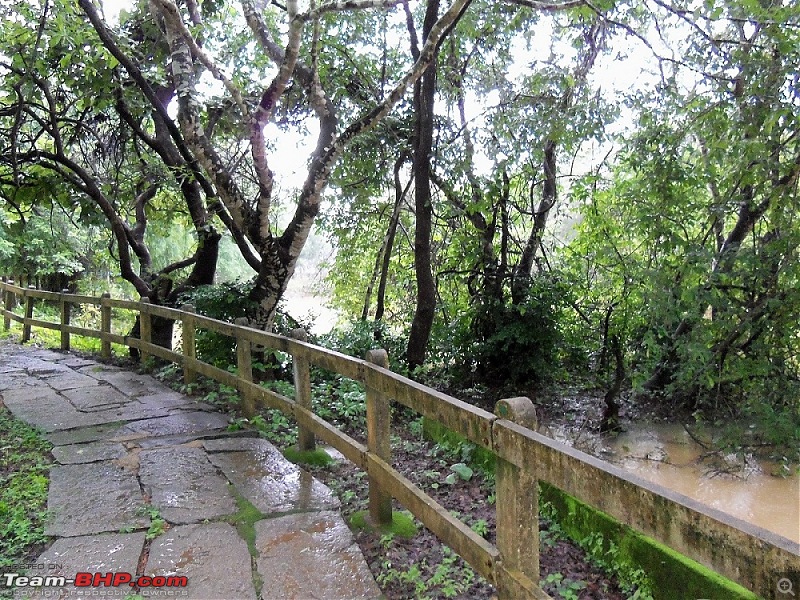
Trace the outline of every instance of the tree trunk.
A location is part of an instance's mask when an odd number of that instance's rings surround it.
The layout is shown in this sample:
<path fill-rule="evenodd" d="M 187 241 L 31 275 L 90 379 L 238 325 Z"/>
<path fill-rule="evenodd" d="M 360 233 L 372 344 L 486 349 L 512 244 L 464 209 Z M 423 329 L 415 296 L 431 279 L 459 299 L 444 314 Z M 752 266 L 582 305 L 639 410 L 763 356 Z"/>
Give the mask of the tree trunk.
<path fill-rule="evenodd" d="M 201 285 L 210 285 L 214 283 L 218 257 L 221 235 L 209 226 L 198 231 L 198 248 L 192 260 L 194 265 L 191 274 L 179 285 L 174 287 L 172 279 L 168 275 L 173 269 L 183 265 L 184 263 L 172 265 L 162 270 L 160 275 L 151 286 L 151 291 L 147 296 L 152 304 L 161 305 L 174 305 L 179 299 L 181 294 Z M 151 339 L 152 343 L 171 350 L 172 346 L 174 320 L 155 316 L 151 320 Z M 140 338 L 140 321 L 138 315 L 128 336 L 136 338 Z M 131 348 L 129 352 L 132 357 L 138 359 L 140 354 L 137 349 Z"/>
<path fill-rule="evenodd" d="M 557 199 L 556 172 L 557 161 L 556 142 L 548 139 L 545 145 L 543 166 L 544 180 L 542 196 L 534 215 L 534 220 L 531 231 L 518 264 L 514 269 L 511 288 L 513 305 L 518 305 L 523 303 L 527 297 L 530 286 L 530 280 L 534 263 L 539 250 L 549 214 Z"/>
<path fill-rule="evenodd" d="M 395 193 L 395 203 L 390 222 L 384 242 L 384 248 L 377 295 L 376 302 L 375 321 L 376 323 L 382 320 L 385 309 L 385 298 L 392 250 L 403 203 L 412 182 L 410 180 L 404 188 L 401 186 L 399 174 L 401 168 L 408 156 L 405 154 L 396 161 L 394 171 Z"/>
<path fill-rule="evenodd" d="M 619 421 L 619 406 L 616 401 L 616 399 L 622 387 L 625 377 L 624 355 L 623 354 L 621 341 L 618 335 L 613 335 L 610 342 L 610 349 L 614 356 L 615 360 L 615 369 L 614 380 L 606 393 L 604 398 L 605 406 L 601 421 L 599 428 L 601 432 L 614 432 L 620 430 Z"/>
<path fill-rule="evenodd" d="M 430 158 L 433 146 L 433 123 L 436 82 L 436 54 L 420 80 L 414 86 L 415 131 L 414 146 L 414 169 L 415 209 L 416 217 L 414 247 L 414 263 L 417 286 L 416 308 L 409 336 L 407 356 L 409 371 L 424 364 L 435 313 L 436 300 L 435 283 L 432 272 L 431 259 L 432 206 L 431 187 L 431 165 Z M 427 7 L 423 28 L 423 39 L 427 38 L 437 18 L 439 6 L 439 0 L 429 0 Z"/>

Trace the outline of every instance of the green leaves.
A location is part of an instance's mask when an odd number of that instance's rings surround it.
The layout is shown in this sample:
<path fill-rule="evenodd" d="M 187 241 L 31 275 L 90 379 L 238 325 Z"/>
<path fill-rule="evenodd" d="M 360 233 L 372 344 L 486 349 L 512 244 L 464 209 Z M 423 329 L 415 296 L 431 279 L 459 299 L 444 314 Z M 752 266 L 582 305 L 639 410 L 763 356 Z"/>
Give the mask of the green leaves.
<path fill-rule="evenodd" d="M 451 472 L 445 479 L 445 483 L 452 485 L 456 483 L 459 479 L 465 481 L 469 481 L 472 477 L 474 473 L 473 469 L 468 466 L 464 463 L 456 463 L 450 467 Z"/>

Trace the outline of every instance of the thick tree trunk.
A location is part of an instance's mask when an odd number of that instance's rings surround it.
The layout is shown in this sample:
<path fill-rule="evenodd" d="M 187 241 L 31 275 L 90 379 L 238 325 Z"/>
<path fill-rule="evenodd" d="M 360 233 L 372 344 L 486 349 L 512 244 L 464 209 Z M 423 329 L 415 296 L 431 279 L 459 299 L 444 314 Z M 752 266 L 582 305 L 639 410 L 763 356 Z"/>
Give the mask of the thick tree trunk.
<path fill-rule="evenodd" d="M 201 285 L 210 285 L 214 283 L 218 258 L 221 235 L 211 228 L 207 227 L 198 231 L 198 248 L 191 260 L 166 267 L 152 285 L 147 297 L 152 304 L 172 306 L 178 301 L 181 294 Z M 153 317 L 151 323 L 152 343 L 168 349 L 172 349 L 173 330 L 174 320 L 158 317 Z M 188 264 L 193 264 L 193 269 L 187 278 L 179 285 L 175 286 L 169 276 L 170 271 Z M 136 338 L 140 337 L 140 321 L 138 316 L 128 336 Z M 138 350 L 131 348 L 130 355 L 135 358 L 140 358 Z"/>
<path fill-rule="evenodd" d="M 432 208 L 431 183 L 431 165 L 430 158 L 433 146 L 433 137 L 434 125 L 433 121 L 436 84 L 436 55 L 414 89 L 415 129 L 414 166 L 415 176 L 415 211 L 416 215 L 414 246 L 414 261 L 417 290 L 416 308 L 410 331 L 407 355 L 408 366 L 411 371 L 424 363 L 435 313 L 436 300 L 435 283 L 432 272 L 431 257 Z M 426 40 L 438 16 L 439 0 L 429 0 L 424 21 L 423 36 Z"/>

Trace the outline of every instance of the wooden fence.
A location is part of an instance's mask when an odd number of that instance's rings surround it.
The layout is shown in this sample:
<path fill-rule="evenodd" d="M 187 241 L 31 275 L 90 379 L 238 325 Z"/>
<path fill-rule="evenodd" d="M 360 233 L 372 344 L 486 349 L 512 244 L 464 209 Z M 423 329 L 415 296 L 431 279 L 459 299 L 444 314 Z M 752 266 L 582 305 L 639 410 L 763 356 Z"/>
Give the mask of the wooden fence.
<path fill-rule="evenodd" d="M 389 522 L 393 497 L 497 588 L 500 598 L 549 598 L 539 587 L 538 481 L 545 481 L 763 597 L 774 597 L 781 581 L 800 582 L 800 544 L 739 520 L 539 434 L 525 426 L 535 425 L 532 403 L 525 397 L 500 401 L 493 414 L 389 371 L 384 350 L 373 350 L 362 360 L 306 343 L 302 330 L 296 330 L 290 338 L 197 315 L 190 306 L 174 309 L 141 302 L 42 291 L 14 286 L 12 282 L 0 282 L 5 329 L 14 321 L 23 324 L 23 341 L 29 341 L 32 326 L 61 331 L 61 349 L 69 349 L 71 334 L 101 339 L 101 356 L 111 357 L 111 343 L 137 348 L 143 359 L 153 355 L 182 366 L 187 384 L 201 374 L 240 391 L 245 412 L 251 414 L 260 406 L 278 409 L 297 420 L 300 449 L 312 449 L 317 438 L 335 448 L 368 474 L 370 517 L 377 524 Z M 497 546 L 479 536 L 391 466 L 390 429 L 390 403 L 392 399 L 441 424 L 497 455 L 496 486 Z M 362 383 L 366 388 L 367 444 L 358 442 L 311 412 L 310 364 Z M 290 399 L 252 382 L 251 346 L 255 345 L 284 352 L 293 359 L 295 398 Z M 196 357 L 194 337 L 197 329 L 211 330 L 236 340 L 238 370 L 237 375 L 204 362 Z M 150 343 L 152 317 L 171 319 L 181 324 L 182 352 L 178 353 Z M 140 316 L 140 339 L 111 332 L 113 310 L 128 310 Z M 100 306 L 101 324 L 99 331 L 70 324 L 71 307 L 79 305 Z M 60 322 L 55 323 L 33 318 L 36 299 L 60 306 Z M 20 306 L 23 316 L 13 311 Z"/>

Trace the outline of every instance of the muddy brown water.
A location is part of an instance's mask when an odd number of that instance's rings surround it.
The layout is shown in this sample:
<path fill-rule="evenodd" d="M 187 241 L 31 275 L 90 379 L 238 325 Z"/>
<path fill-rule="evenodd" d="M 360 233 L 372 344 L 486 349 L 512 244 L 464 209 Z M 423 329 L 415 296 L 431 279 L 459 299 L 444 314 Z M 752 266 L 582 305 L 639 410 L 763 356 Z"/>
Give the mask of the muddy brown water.
<path fill-rule="evenodd" d="M 710 458 L 703 447 L 694 441 L 681 424 L 628 424 L 625 432 L 616 436 L 604 436 L 567 426 L 543 427 L 541 433 L 614 464 L 647 480 L 694 499 L 716 509 L 800 543 L 800 478 L 796 472 L 786 477 L 774 476 L 782 472 L 781 465 L 748 457 L 727 456 Z"/>

